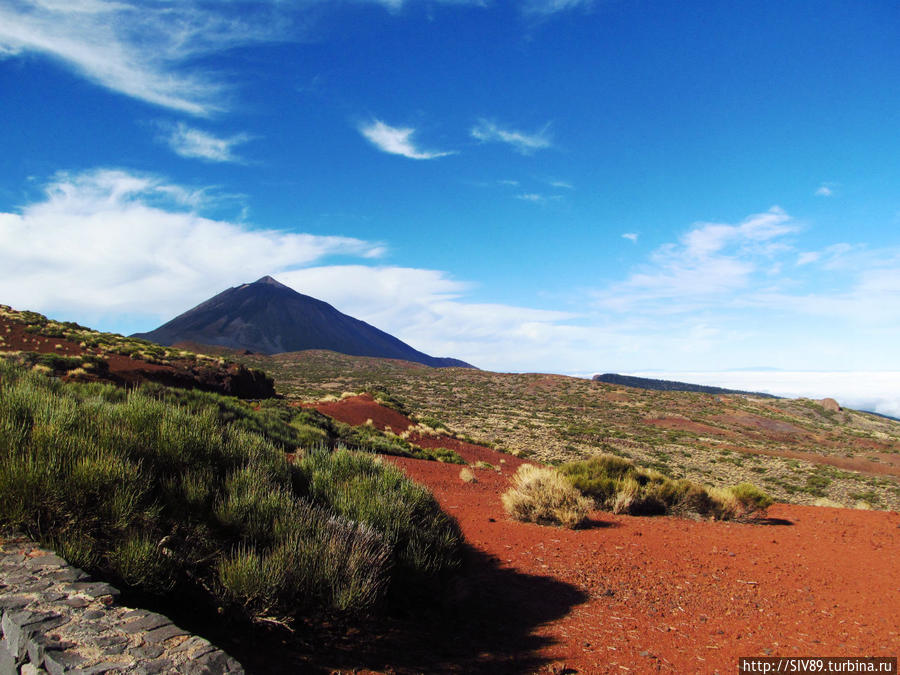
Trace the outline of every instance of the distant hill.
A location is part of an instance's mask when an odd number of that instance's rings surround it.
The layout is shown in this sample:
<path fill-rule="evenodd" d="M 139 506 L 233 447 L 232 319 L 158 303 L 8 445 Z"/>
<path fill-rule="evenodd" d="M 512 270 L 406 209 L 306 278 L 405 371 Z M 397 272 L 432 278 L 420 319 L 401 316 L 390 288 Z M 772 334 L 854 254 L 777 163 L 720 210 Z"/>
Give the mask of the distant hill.
<path fill-rule="evenodd" d="M 768 398 L 780 398 L 773 395 L 764 393 L 738 390 L 674 381 L 638 377 L 607 373 L 600 375 L 594 375 L 592 379 L 601 382 L 643 389 L 661 391 L 680 391 L 713 394 L 735 394 L 750 395 Z"/>
<path fill-rule="evenodd" d="M 900 422 L 900 418 L 893 416 L 868 410 L 862 410 L 859 412 L 864 412 L 878 417 L 894 421 Z"/>
<path fill-rule="evenodd" d="M 178 343 L 191 342 L 270 354 L 316 349 L 329 350 L 349 355 L 399 359 L 436 367 L 474 367 L 458 359 L 433 357 L 416 350 L 398 339 L 364 322 L 342 313 L 327 303 L 299 293 L 266 275 L 255 282 L 228 289 L 148 333 L 138 333 L 133 336 L 168 346 Z"/>

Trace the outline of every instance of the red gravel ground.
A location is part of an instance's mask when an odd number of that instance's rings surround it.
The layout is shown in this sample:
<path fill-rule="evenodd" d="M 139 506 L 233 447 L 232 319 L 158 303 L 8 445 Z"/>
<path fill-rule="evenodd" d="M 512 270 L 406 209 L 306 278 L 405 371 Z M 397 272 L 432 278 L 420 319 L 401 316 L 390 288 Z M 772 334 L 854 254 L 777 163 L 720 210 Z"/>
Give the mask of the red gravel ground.
<path fill-rule="evenodd" d="M 81 356 L 94 351 L 86 351 L 78 343 L 62 338 L 53 338 L 30 333 L 25 330 L 25 325 L 0 318 L 0 328 L 5 339 L 3 350 L 17 350 L 41 353 L 53 353 L 63 356 Z M 104 356 L 109 365 L 109 373 L 126 382 L 133 383 L 144 379 L 145 374 L 151 372 L 160 372 L 175 373 L 176 369 L 167 365 L 155 364 L 118 354 L 108 354 Z"/>
<path fill-rule="evenodd" d="M 466 483 L 459 479 L 460 466 L 401 458 L 387 458 L 432 490 L 444 509 L 457 519 L 469 545 L 467 579 L 457 594 L 465 600 L 462 614 L 441 618 L 443 629 L 427 626 L 382 625 L 376 634 L 347 636 L 345 645 L 336 641 L 312 660 L 326 659 L 341 672 L 415 673 L 422 672 L 735 673 L 739 656 L 895 656 L 900 654 L 900 514 L 776 504 L 765 521 L 755 524 L 696 521 L 669 517 L 641 518 L 595 512 L 587 528 L 573 531 L 509 521 L 499 500 L 519 459 L 456 441 L 453 446 L 468 462 L 487 461 L 501 470 L 474 469 L 478 483 Z M 389 424 L 398 433 L 402 415 L 357 397 L 315 407 L 348 423 Z M 448 448 L 446 439 L 419 439 L 437 442 Z"/>

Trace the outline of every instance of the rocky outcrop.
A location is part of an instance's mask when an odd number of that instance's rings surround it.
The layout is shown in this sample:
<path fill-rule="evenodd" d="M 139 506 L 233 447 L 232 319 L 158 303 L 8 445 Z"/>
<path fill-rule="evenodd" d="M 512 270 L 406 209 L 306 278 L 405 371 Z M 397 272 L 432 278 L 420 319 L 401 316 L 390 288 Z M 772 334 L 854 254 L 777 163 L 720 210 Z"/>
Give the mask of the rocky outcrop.
<path fill-rule="evenodd" d="M 836 400 L 832 398 L 825 398 L 819 401 L 819 403 L 826 411 L 833 412 L 840 412 L 842 409 Z"/>
<path fill-rule="evenodd" d="M 119 590 L 106 583 L 93 581 L 84 573 L 50 551 L 41 548 L 25 537 L 0 538 L 0 675 L 132 673 L 136 674 L 174 673 L 220 675 L 245 673 L 239 663 L 203 638 L 191 635 L 160 614 L 117 605 Z"/>

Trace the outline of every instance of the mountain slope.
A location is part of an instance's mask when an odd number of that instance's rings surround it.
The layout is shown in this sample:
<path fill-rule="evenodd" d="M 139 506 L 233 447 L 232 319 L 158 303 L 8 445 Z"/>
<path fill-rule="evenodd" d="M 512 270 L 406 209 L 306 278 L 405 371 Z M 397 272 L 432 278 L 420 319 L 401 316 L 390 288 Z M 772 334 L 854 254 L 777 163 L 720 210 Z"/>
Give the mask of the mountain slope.
<path fill-rule="evenodd" d="M 148 333 L 139 333 L 134 336 L 165 345 L 188 341 L 271 354 L 312 349 L 324 349 L 350 355 L 400 359 L 435 367 L 473 367 L 458 359 L 433 357 L 418 351 L 396 338 L 364 322 L 344 314 L 325 302 L 299 293 L 267 276 L 253 283 L 228 289 Z"/>

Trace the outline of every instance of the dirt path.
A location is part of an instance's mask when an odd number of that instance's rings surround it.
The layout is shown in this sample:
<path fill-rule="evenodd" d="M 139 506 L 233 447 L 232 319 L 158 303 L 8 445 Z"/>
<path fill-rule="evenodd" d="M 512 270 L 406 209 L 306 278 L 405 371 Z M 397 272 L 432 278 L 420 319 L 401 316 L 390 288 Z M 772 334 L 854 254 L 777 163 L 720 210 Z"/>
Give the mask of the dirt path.
<path fill-rule="evenodd" d="M 444 508 L 457 519 L 470 546 L 471 572 L 462 593 L 476 600 L 470 607 L 481 614 L 447 622 L 445 636 L 414 639 L 407 634 L 386 632 L 360 653 L 345 652 L 346 660 L 379 672 L 577 672 L 581 673 L 674 672 L 736 672 L 738 656 L 895 656 L 900 654 L 900 513 L 773 505 L 766 524 L 717 523 L 664 517 L 644 518 L 595 513 L 588 529 L 571 531 L 509 521 L 499 502 L 518 459 L 460 442 L 455 448 L 467 461 L 487 461 L 502 470 L 476 469 L 477 484 L 460 481 L 458 466 L 401 458 L 387 458 L 432 490 Z M 329 413 L 341 420 L 342 406 L 378 423 L 377 404 L 350 399 L 330 406 Z"/>

